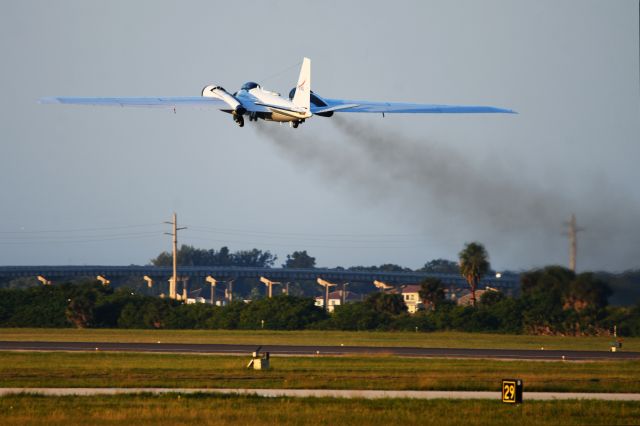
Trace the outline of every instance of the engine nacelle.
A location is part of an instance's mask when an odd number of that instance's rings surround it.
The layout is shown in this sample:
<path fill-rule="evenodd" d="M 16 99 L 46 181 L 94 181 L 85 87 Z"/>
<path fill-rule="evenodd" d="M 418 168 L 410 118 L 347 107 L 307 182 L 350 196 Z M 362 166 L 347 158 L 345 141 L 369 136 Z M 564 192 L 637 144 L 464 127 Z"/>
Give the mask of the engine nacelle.
<path fill-rule="evenodd" d="M 226 103 L 234 113 L 242 115 L 247 111 L 242 105 L 235 97 L 220 86 L 209 85 L 202 89 L 202 96 L 220 99 Z"/>

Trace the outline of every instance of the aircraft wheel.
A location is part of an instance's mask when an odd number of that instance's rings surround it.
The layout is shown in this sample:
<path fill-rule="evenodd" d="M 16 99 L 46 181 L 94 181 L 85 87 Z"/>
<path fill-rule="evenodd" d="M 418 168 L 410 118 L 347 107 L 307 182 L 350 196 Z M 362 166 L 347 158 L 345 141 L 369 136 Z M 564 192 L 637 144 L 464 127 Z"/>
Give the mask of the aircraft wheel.
<path fill-rule="evenodd" d="M 298 128 L 299 124 L 298 122 L 292 122 L 292 127 L 294 128 Z"/>

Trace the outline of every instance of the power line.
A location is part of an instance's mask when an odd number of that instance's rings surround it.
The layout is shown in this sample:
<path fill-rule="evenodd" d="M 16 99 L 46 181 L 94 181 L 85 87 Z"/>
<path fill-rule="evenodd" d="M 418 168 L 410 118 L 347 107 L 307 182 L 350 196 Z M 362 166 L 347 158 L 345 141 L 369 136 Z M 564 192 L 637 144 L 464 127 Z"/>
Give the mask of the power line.
<path fill-rule="evenodd" d="M 262 84 L 264 84 L 264 82 L 268 82 L 276 77 L 278 77 L 291 69 L 299 67 L 302 63 L 302 61 L 298 62 L 278 71 L 277 72 L 266 77 L 261 80 Z"/>
<path fill-rule="evenodd" d="M 383 240 L 387 238 L 402 239 L 426 239 L 427 235 L 414 233 L 316 233 L 281 231 L 277 232 L 234 228 L 220 228 L 197 225 L 189 226 L 189 228 L 198 232 L 246 236 L 259 236 L 267 238 L 298 239 L 311 239 L 321 241 L 355 241 L 367 241 L 371 239 L 386 242 L 399 242 L 395 240 Z M 39 238 L 36 234 L 62 234 L 86 232 L 94 232 L 118 230 L 158 226 L 163 223 L 144 224 L 70 229 L 54 229 L 7 231 L 0 231 L 0 239 L 5 238 Z M 102 237 L 101 233 L 96 235 L 80 236 L 75 235 L 67 236 L 51 236 L 46 238 L 91 238 Z M 132 233 L 114 234 L 113 236 L 141 235 L 146 233 L 152 234 L 156 231 L 141 231 Z"/>
<path fill-rule="evenodd" d="M 376 244 L 380 245 L 389 244 L 411 244 L 409 243 L 420 244 L 425 243 L 427 239 L 416 239 L 412 240 L 406 239 L 349 239 L 324 238 L 310 237 L 267 236 L 261 235 L 254 236 L 241 234 L 230 234 L 223 232 L 221 232 L 216 235 L 228 235 L 237 242 L 238 239 L 245 240 L 249 239 L 254 240 L 259 240 L 272 242 L 275 241 L 281 241 L 290 244 L 305 244 L 310 242 L 314 243 L 351 244 L 367 244 L 365 245 Z M 190 233 L 189 238 L 193 238 Z M 197 238 L 207 238 L 198 236 Z M 218 237 L 216 240 L 220 240 Z"/>
<path fill-rule="evenodd" d="M 313 233 L 291 232 L 274 232 L 270 231 L 248 230 L 233 228 L 218 228 L 195 225 L 190 225 L 190 229 L 195 230 L 199 230 L 203 232 L 228 233 L 236 233 L 252 235 L 263 235 L 286 236 L 297 236 L 304 237 L 308 236 L 341 237 L 369 238 L 392 237 L 397 237 L 426 238 L 426 234 L 414 233 L 397 233 L 399 234 L 383 233 L 380 234 L 376 233 L 339 233 L 335 234 L 327 233 Z"/>
<path fill-rule="evenodd" d="M 302 245 L 309 248 L 362 249 L 401 249 L 422 247 L 427 240 L 426 235 L 420 234 L 398 233 L 318 233 L 285 231 L 281 232 L 233 228 L 223 228 L 195 225 L 188 228 L 195 233 L 188 232 L 186 237 L 187 241 L 209 241 L 224 244 L 232 243 L 237 244 L 264 245 L 284 247 L 296 247 Z M 59 244 L 67 244 L 146 239 L 155 238 L 164 233 L 173 236 L 173 232 L 169 233 L 159 231 L 138 229 L 160 226 L 162 223 L 143 224 L 65 229 L 50 229 L 22 231 L 0 231 L 0 245 Z M 205 234 L 216 234 L 219 238 L 208 238 Z M 107 232 L 110 231 L 122 231 L 129 229 L 134 232 Z M 173 225 L 174 221 L 164 222 Z M 186 227 L 179 228 L 175 231 L 186 229 Z M 226 238 L 221 236 L 229 236 L 233 238 Z"/>
<path fill-rule="evenodd" d="M 87 237 L 79 237 L 68 239 L 63 238 L 53 239 L 37 239 L 33 238 L 27 239 L 4 239 L 0 238 L 0 245 L 22 245 L 45 244 L 68 244 L 83 243 L 98 242 L 122 240 L 134 240 L 156 238 L 160 237 L 161 233 L 152 233 L 141 235 L 117 236 L 106 236 L 101 238 Z"/>
<path fill-rule="evenodd" d="M 398 249 L 419 248 L 424 247 L 422 244 L 398 245 L 365 244 L 366 242 L 360 245 L 343 245 L 335 244 L 331 245 L 298 243 L 282 243 L 270 241 L 244 240 L 223 239 L 187 236 L 182 238 L 183 240 L 192 241 L 204 241 L 215 242 L 223 244 L 235 243 L 236 244 L 245 244 L 267 246 L 285 247 L 296 248 L 303 244 L 305 248 L 318 248 L 341 249 Z M 339 244 L 339 241 L 334 242 Z"/>
<path fill-rule="evenodd" d="M 121 233 L 109 234 L 98 234 L 76 235 L 52 235 L 40 236 L 32 234 L 22 235 L 0 236 L 0 240 L 10 240 L 23 241 L 45 239 L 62 240 L 67 239 L 67 240 L 92 238 L 115 237 L 132 237 L 148 235 L 159 235 L 159 231 L 142 231 L 140 232 Z"/>
<path fill-rule="evenodd" d="M 83 232 L 88 232 L 109 230 L 126 229 L 137 228 L 142 227 L 157 226 L 162 225 L 159 223 L 155 223 L 151 224 L 128 225 L 118 226 L 89 228 L 64 229 L 48 230 L 32 230 L 4 231 L 0 231 L 0 234 L 25 234 L 48 233 L 60 233 Z"/>

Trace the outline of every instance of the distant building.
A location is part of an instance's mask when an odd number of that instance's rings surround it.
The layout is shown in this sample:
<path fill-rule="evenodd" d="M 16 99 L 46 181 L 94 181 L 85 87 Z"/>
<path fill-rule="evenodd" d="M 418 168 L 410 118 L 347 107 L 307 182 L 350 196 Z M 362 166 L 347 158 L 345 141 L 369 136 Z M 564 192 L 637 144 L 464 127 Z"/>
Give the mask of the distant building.
<path fill-rule="evenodd" d="M 208 303 L 208 301 L 202 297 L 198 297 L 192 298 L 194 297 L 188 297 L 186 300 L 186 304 L 206 303 Z"/>
<path fill-rule="evenodd" d="M 208 287 L 199 288 L 188 292 L 187 297 L 185 301 L 186 304 L 191 304 L 200 303 L 211 304 L 211 294 L 212 288 L 207 286 Z M 228 304 L 228 302 L 226 299 L 226 293 L 224 296 L 218 292 L 217 293 L 215 303 L 216 306 L 224 306 Z M 182 296 L 178 294 L 177 300 L 182 300 Z"/>
<path fill-rule="evenodd" d="M 457 304 L 461 306 L 470 306 L 472 303 L 472 295 L 470 290 L 466 290 L 466 292 L 460 296 L 455 300 Z M 484 289 L 477 289 L 475 293 L 476 297 L 476 302 L 479 302 L 483 294 L 489 291 L 495 291 L 493 292 L 500 291 L 492 287 L 487 287 Z"/>
<path fill-rule="evenodd" d="M 179 300 L 184 301 L 185 304 L 208 303 L 202 294 L 202 289 L 195 289 L 197 290 L 187 291 L 186 295 L 178 293 L 176 299 Z"/>
<path fill-rule="evenodd" d="M 410 285 L 405 285 L 401 287 L 401 295 L 409 313 L 412 314 L 424 308 L 424 304 L 423 304 L 419 294 L 421 286 L 412 284 Z"/>
<path fill-rule="evenodd" d="M 343 290 L 337 290 L 329 293 L 328 304 L 328 311 L 333 312 L 336 306 L 342 305 L 343 299 Z M 358 294 L 348 291 L 344 291 L 344 303 L 349 303 L 363 300 L 362 299 L 362 296 Z M 324 296 L 319 296 L 315 298 L 315 306 L 324 308 Z"/>

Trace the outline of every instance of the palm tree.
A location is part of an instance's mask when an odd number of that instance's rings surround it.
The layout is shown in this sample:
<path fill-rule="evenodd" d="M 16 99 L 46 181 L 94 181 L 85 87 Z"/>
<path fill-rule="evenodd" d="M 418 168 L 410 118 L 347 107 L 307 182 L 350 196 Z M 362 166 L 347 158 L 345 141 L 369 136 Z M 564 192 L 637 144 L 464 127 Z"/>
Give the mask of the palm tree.
<path fill-rule="evenodd" d="M 482 278 L 489 270 L 490 266 L 487 252 L 483 245 L 477 242 L 474 242 L 466 244 L 464 249 L 459 254 L 459 261 L 461 273 L 468 283 L 471 289 L 473 306 L 476 306 L 476 296 L 475 294 L 478 284 Z"/>

